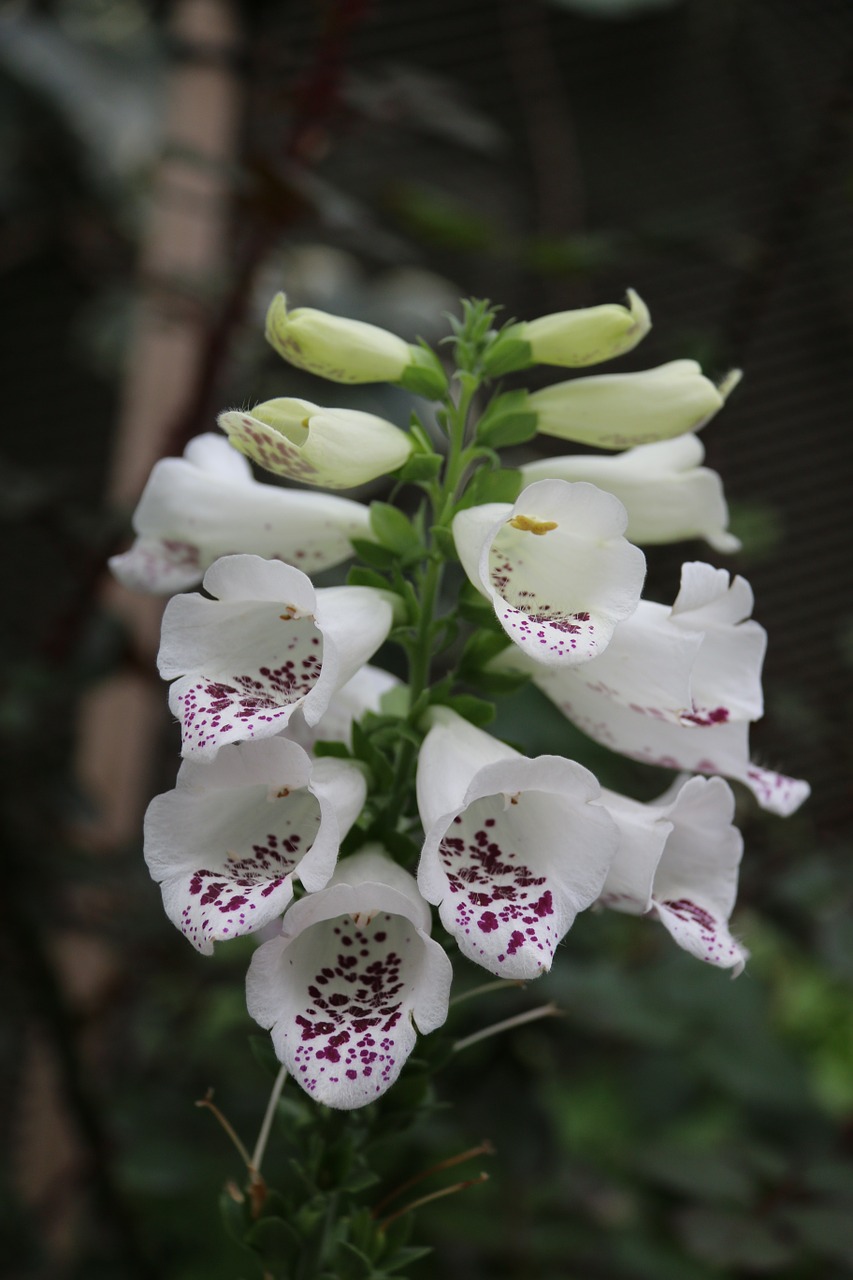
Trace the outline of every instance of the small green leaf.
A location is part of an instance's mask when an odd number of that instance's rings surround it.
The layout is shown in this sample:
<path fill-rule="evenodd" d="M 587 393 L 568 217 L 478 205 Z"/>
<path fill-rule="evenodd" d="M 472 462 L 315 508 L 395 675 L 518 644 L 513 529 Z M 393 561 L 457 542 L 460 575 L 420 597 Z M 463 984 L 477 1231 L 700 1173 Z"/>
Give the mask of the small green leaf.
<path fill-rule="evenodd" d="M 375 501 L 370 505 L 370 522 L 372 530 L 380 544 L 397 555 L 407 555 L 420 549 L 420 539 L 408 519 L 398 508 L 387 503 Z"/>
<path fill-rule="evenodd" d="M 387 591 L 392 589 L 387 579 L 376 571 L 362 566 L 353 566 L 349 571 L 347 578 L 347 584 L 353 586 L 365 586 Z"/>
<path fill-rule="evenodd" d="M 476 473 L 465 495 L 466 505 L 493 503 L 514 503 L 521 490 L 523 482 L 521 472 L 513 469 L 505 469 L 489 470 L 484 468 Z"/>
<path fill-rule="evenodd" d="M 399 1250 L 391 1257 L 383 1261 L 383 1269 L 388 1273 L 397 1272 L 433 1252 L 432 1248 L 428 1246 L 409 1246 Z"/>
<path fill-rule="evenodd" d="M 382 570 L 390 569 L 395 564 L 395 554 L 387 548 L 367 539 L 353 539 L 349 540 L 357 555 L 369 565 Z"/>
<path fill-rule="evenodd" d="M 501 633 L 478 631 L 471 635 L 464 646 L 459 664 L 459 676 L 467 680 L 469 673 L 479 675 L 490 661 L 510 646 L 506 635 L 501 629 Z"/>
<path fill-rule="evenodd" d="M 447 698 L 445 705 L 477 727 L 481 727 L 492 722 L 496 713 L 493 703 L 474 695 L 464 694 L 456 694 Z"/>
<path fill-rule="evenodd" d="M 430 531 L 434 542 L 437 548 L 443 557 L 447 559 L 456 559 L 456 554 L 455 543 L 451 531 L 443 526 L 436 525 L 432 527 Z"/>

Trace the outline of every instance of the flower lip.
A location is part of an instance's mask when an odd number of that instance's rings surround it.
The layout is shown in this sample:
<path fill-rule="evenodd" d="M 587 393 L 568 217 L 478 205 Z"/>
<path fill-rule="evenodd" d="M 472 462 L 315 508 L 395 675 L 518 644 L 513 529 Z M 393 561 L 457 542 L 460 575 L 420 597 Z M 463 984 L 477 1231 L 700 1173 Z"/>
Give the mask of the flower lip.
<path fill-rule="evenodd" d="M 210 954 L 214 942 L 255 932 L 283 913 L 293 897 L 294 877 L 311 890 L 325 886 L 333 872 L 339 844 L 361 809 L 367 788 L 358 768 L 342 760 L 312 761 L 299 746 L 281 737 L 225 746 L 210 764 L 184 760 L 174 790 L 152 800 L 145 818 L 145 855 L 152 877 L 161 884 L 166 914 L 200 952 Z"/>
<path fill-rule="evenodd" d="M 334 1107 L 353 1108 L 369 1103 L 394 1082 L 415 1043 L 415 1025 L 424 1033 L 439 1027 L 446 1017 L 452 969 L 446 954 L 421 925 L 429 911 L 419 898 L 412 879 L 373 846 L 339 864 L 333 884 L 294 905 L 286 916 L 282 936 L 263 945 L 253 957 L 246 984 L 250 1015 L 271 1031 L 276 1053 L 300 1085 L 316 1099 Z"/>
<path fill-rule="evenodd" d="M 438 905 L 443 925 L 454 935 L 463 954 L 502 977 L 530 979 L 549 969 L 557 944 L 570 927 L 578 911 L 590 905 L 600 893 L 615 846 L 616 832 L 612 821 L 601 822 L 602 808 L 591 803 L 600 792 L 595 778 L 579 764 L 551 755 L 529 760 L 477 730 L 448 717 L 429 731 L 418 764 L 418 806 L 427 831 L 418 873 L 418 884 L 426 899 Z"/>
<path fill-rule="evenodd" d="M 164 678 L 178 677 L 170 690 L 170 707 L 183 726 L 184 753 L 212 757 L 221 746 L 246 739 L 270 737 L 285 728 L 295 709 L 300 706 L 309 726 L 319 721 L 336 689 L 348 681 L 385 639 L 393 617 L 387 599 L 370 588 L 346 587 L 315 590 L 306 575 L 289 566 L 248 555 L 221 558 L 205 575 L 204 586 L 216 599 L 208 600 L 196 594 L 177 597 L 169 602 L 164 615 L 159 667 Z"/>

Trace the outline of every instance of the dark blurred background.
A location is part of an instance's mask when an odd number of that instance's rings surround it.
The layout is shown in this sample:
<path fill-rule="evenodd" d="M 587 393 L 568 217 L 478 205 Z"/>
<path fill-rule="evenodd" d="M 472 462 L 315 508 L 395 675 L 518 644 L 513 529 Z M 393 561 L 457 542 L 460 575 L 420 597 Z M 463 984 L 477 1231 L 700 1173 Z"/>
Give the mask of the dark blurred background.
<path fill-rule="evenodd" d="M 437 341 L 460 295 L 491 296 L 516 317 L 617 299 L 632 285 L 651 306 L 655 329 L 619 369 L 695 356 L 713 377 L 738 364 L 746 379 L 704 436 L 709 462 L 723 475 L 743 553 L 723 560 L 698 543 L 651 554 L 649 595 L 671 601 L 682 558 L 708 558 L 749 577 L 769 640 L 766 718 L 752 732 L 757 759 L 812 781 L 813 799 L 788 821 L 764 815 L 739 791 L 739 821 L 748 839 L 736 925 L 754 959 L 735 985 L 675 949 L 661 928 L 617 916 L 582 917 L 538 988 L 455 1013 L 458 1035 L 549 998 L 565 1015 L 470 1049 L 438 1077 L 442 1109 L 387 1162 L 391 1182 L 490 1137 L 489 1182 L 422 1211 L 416 1234 L 436 1251 L 412 1273 L 482 1280 L 710 1280 L 719 1276 L 840 1277 L 853 1275 L 853 872 L 850 855 L 853 601 L 849 527 L 853 350 L 853 10 L 848 0 L 183 0 L 45 0 L 0 8 L 0 275 L 5 323 L 0 363 L 6 406 L 0 458 L 4 617 L 0 711 L 7 1021 L 2 1034 L 4 1256 L 14 1277 L 220 1279 L 259 1274 L 218 1225 L 216 1196 L 240 1164 L 208 1114 L 192 1107 L 208 1088 L 248 1141 L 261 1117 L 270 1083 L 250 1053 L 242 982 L 250 944 L 198 958 L 165 920 L 141 859 L 140 816 L 151 793 L 172 787 L 178 747 L 154 668 L 159 604 L 135 600 L 106 581 L 103 560 L 127 538 L 129 516 L 153 461 L 212 425 L 216 410 L 286 393 L 324 400 L 329 389 L 285 368 L 262 343 L 262 315 L 272 293 Z M 669 779 L 591 747 L 528 692 L 502 715 L 533 748 L 580 755 L 610 785 L 648 799 Z M 336 390 L 336 400 L 405 420 L 408 398 L 388 387 Z M 271 1181 L 287 1147 L 282 1133 L 268 1156 Z"/>

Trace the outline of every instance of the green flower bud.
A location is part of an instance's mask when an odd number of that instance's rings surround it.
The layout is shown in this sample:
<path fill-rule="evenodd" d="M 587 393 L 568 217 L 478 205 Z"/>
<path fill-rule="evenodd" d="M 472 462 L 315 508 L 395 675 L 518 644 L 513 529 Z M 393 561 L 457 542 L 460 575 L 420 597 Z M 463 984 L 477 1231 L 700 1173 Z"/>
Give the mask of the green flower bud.
<path fill-rule="evenodd" d="M 546 315 L 535 320 L 511 325 L 500 334 L 484 358 L 484 366 L 490 375 L 497 376 L 538 363 L 566 367 L 582 367 L 612 359 L 632 349 L 644 338 L 651 328 L 649 312 L 641 298 L 632 290 L 627 291 L 628 306 L 609 304 Z"/>
<path fill-rule="evenodd" d="M 265 336 L 277 353 L 294 366 L 335 382 L 351 384 L 374 382 L 402 383 L 408 389 L 423 394 L 440 396 L 446 388 L 446 380 L 439 361 L 429 349 L 410 345 L 397 335 L 376 326 L 309 308 L 288 311 L 285 293 L 278 293 L 267 311 Z"/>

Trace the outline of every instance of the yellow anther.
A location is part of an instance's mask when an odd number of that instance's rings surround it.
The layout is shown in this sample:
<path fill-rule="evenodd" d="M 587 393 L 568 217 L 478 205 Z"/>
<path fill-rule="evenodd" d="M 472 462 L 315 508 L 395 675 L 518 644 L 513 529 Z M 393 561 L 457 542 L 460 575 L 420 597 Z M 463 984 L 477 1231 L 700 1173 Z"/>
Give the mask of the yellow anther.
<path fill-rule="evenodd" d="M 518 515 L 509 520 L 509 524 L 520 531 L 529 532 L 537 536 L 542 536 L 558 527 L 557 522 L 540 520 L 536 518 L 523 515 Z"/>

